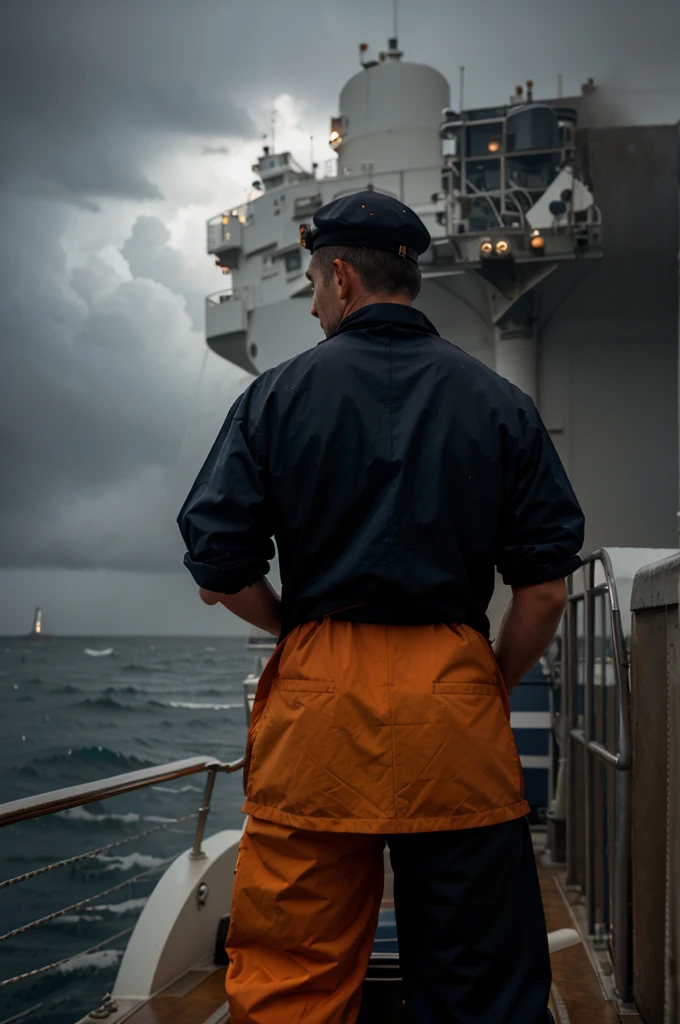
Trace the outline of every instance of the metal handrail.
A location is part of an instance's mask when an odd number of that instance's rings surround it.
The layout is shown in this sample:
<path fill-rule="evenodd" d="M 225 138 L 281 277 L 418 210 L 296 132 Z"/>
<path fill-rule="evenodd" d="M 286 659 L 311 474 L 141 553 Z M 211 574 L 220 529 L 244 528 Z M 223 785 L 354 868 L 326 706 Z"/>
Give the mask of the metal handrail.
<path fill-rule="evenodd" d="M 214 305 L 218 306 L 225 300 L 221 297 L 228 296 L 231 301 L 231 299 L 240 298 L 243 290 L 236 288 L 226 289 L 218 292 L 212 293 L 205 298 L 206 305 Z"/>
<path fill-rule="evenodd" d="M 202 804 L 197 813 L 176 819 L 171 819 L 173 823 L 198 817 L 193 847 L 189 855 L 192 859 L 203 858 L 202 842 L 213 789 L 217 773 L 234 773 L 244 767 L 244 757 L 237 761 L 224 763 L 214 758 L 194 757 L 110 777 L 101 781 L 78 785 L 23 799 L 0 804 L 0 828 L 34 818 L 63 811 L 204 771 L 208 773 Z M 86 899 L 29 922 L 0 936 L 0 940 L 6 940 L 49 922 L 72 910 L 77 909 L 124 887 L 151 872 L 146 870 Z M 49 972 L 72 959 L 74 955 L 1 981 L 0 988 Z M 56 862 L 8 881 L 8 885 L 25 881 L 39 874 L 94 855 L 95 850 Z M 132 931 L 130 927 L 92 948 L 91 952 Z"/>
<path fill-rule="evenodd" d="M 572 872 L 571 855 L 575 865 L 583 854 L 585 872 L 583 884 L 589 933 L 595 937 L 601 925 L 596 922 L 597 907 L 596 856 L 597 847 L 595 758 L 614 769 L 614 822 L 611 903 L 611 949 L 614 979 L 619 994 L 625 1000 L 629 998 L 632 975 L 630 872 L 631 826 L 630 771 L 632 762 L 629 663 L 614 572 L 607 549 L 600 549 L 583 558 L 584 587 L 581 593 L 573 593 L 573 576 L 569 578 L 569 590 L 564 648 L 567 660 L 563 677 L 565 689 L 565 711 L 570 739 L 581 745 L 585 752 L 582 782 L 577 782 L 577 761 L 569 765 L 568 788 L 576 787 L 568 801 L 567 834 L 573 827 L 575 840 L 568 840 L 568 882 Z M 595 738 L 595 603 L 597 595 L 609 594 L 609 612 L 616 691 L 616 714 L 618 726 L 614 751 Z M 576 704 L 578 653 L 577 648 L 576 607 L 581 601 L 584 609 L 584 631 L 583 728 L 577 728 L 574 719 Z M 608 843 L 601 834 L 599 860 L 601 868 L 600 890 L 605 925 L 610 917 L 607 895 L 610 869 Z M 604 817 L 609 798 L 605 779 L 600 777 L 600 814 Z M 595 565 L 599 561 L 604 572 L 605 583 L 595 584 Z M 578 805 L 581 798 L 585 800 L 582 837 L 578 820 L 581 814 Z M 604 652 L 602 686 L 606 686 Z M 569 747 L 567 755 L 571 762 L 575 752 Z"/>
<path fill-rule="evenodd" d="M 99 781 L 74 786 L 31 797 L 0 804 L 0 827 L 109 798 L 159 783 L 173 780 L 209 770 L 213 778 L 216 772 L 232 773 L 243 767 L 243 759 L 230 763 L 223 763 L 214 758 L 195 757 L 118 775 Z"/>
<path fill-rule="evenodd" d="M 608 592 L 610 597 L 610 620 L 612 635 L 619 721 L 619 739 L 617 752 L 612 751 L 591 737 L 589 729 L 592 725 L 591 716 L 586 714 L 584 730 L 572 728 L 570 732 L 574 738 L 585 745 L 588 750 L 620 771 L 630 770 L 632 759 L 629 689 L 629 662 L 621 620 L 617 589 L 610 557 L 606 549 L 599 549 L 582 560 L 583 569 L 587 565 L 593 566 L 598 561 L 602 564 L 605 575 L 605 584 L 595 585 L 594 581 L 581 593 L 568 595 L 571 603 L 582 600 L 586 601 L 586 646 L 592 648 L 592 616 L 588 611 L 588 595 L 604 591 Z M 586 675 L 586 710 L 589 702 L 590 690 L 595 682 Z M 591 581 L 594 572 L 590 569 Z"/>

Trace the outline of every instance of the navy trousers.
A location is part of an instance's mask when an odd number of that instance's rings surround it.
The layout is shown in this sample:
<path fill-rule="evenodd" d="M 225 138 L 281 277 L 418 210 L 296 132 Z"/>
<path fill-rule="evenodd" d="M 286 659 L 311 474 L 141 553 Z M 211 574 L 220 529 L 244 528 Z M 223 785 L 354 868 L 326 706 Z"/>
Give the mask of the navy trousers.
<path fill-rule="evenodd" d="M 547 1006 L 552 981 L 545 921 L 529 827 L 525 817 L 514 821 L 473 829 L 388 836 L 395 891 L 395 906 L 401 966 L 409 1015 L 414 1024 L 546 1024 L 553 1019 Z"/>

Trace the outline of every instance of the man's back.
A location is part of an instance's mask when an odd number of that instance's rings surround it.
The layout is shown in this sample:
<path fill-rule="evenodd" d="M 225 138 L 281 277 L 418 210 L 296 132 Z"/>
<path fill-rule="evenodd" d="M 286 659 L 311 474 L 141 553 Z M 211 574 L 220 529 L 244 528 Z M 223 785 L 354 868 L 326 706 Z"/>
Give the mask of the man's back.
<path fill-rule="evenodd" d="M 510 725 L 508 692 L 547 647 L 564 606 L 564 576 L 577 566 L 584 518 L 531 399 L 446 341 L 410 304 L 420 289 L 418 258 L 431 242 L 424 224 L 399 199 L 369 190 L 338 198 L 315 213 L 315 228 L 303 227 L 301 241 L 313 254 L 306 273 L 314 289 L 311 311 L 329 340 L 256 380 L 234 407 L 179 517 L 189 554 L 185 560 L 207 604 L 217 603 L 282 637 L 258 682 L 244 762 L 246 826 L 236 873 L 226 988 L 234 1022 L 296 1020 L 327 1024 L 355 1021 L 380 905 L 385 840 L 392 857 L 400 962 L 409 1012 L 416 1020 L 547 1024 L 550 970 L 543 912 L 526 814 L 521 767 Z M 494 651 L 488 642 L 486 614 L 496 565 L 514 590 Z M 273 536 L 280 549 L 282 600 L 263 579 L 274 551 Z"/>
<path fill-rule="evenodd" d="M 254 581 L 272 554 L 270 536 L 276 537 L 283 585 L 283 634 L 298 624 L 342 609 L 343 617 L 369 622 L 417 623 L 461 621 L 488 636 L 486 609 L 493 590 L 495 566 L 512 586 L 539 583 L 564 576 L 577 566 L 583 517 L 532 400 L 484 365 L 440 337 L 424 315 L 407 306 L 385 303 L 367 306 L 345 319 L 332 337 L 314 349 L 270 371 L 254 382 L 235 406 L 183 511 L 189 564 L 205 562 L 208 549 L 220 547 L 205 524 L 214 517 L 214 537 L 225 529 L 225 511 L 235 494 L 253 510 L 252 523 L 242 525 L 240 550 L 232 553 L 241 575 L 250 561 Z M 200 545 L 192 545 L 192 522 L 201 522 Z M 240 450 L 241 458 L 228 458 L 229 450 Z M 229 558 L 221 566 L 229 575 Z"/>

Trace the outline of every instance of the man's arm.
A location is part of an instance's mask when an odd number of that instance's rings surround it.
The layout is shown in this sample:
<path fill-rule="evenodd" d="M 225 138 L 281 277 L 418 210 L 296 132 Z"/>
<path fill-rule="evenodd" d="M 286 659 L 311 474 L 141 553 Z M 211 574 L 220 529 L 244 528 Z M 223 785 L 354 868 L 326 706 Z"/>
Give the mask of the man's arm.
<path fill-rule="evenodd" d="M 281 602 L 279 597 L 266 579 L 264 578 L 234 594 L 223 594 L 199 588 L 200 598 L 208 605 L 221 604 L 236 615 L 250 624 L 277 637 L 281 634 Z"/>
<path fill-rule="evenodd" d="M 567 601 L 567 590 L 564 578 L 550 582 L 513 588 L 513 596 L 505 615 L 497 638 L 494 645 L 494 652 L 505 681 L 508 692 L 512 691 L 522 678 L 542 657 L 552 641 Z"/>
<path fill-rule="evenodd" d="M 235 402 L 178 516 L 178 523 L 187 548 L 184 562 L 198 586 L 201 599 L 208 605 L 221 604 L 249 623 L 277 636 L 281 633 L 280 599 L 265 580 L 274 552 L 271 504 L 266 478 L 252 436 L 247 414 L 250 389 Z"/>

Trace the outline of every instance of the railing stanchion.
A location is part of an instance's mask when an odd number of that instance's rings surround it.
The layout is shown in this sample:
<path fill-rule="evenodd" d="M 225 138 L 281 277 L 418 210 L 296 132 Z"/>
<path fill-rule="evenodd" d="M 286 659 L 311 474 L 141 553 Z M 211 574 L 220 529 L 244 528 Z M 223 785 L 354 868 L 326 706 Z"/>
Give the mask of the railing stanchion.
<path fill-rule="evenodd" d="M 193 847 L 190 856 L 193 859 L 199 859 L 206 856 L 202 849 L 202 843 L 208 814 L 210 810 L 210 803 L 216 777 L 216 769 L 210 769 L 207 776 L 202 805 L 199 809 L 199 815 Z"/>

